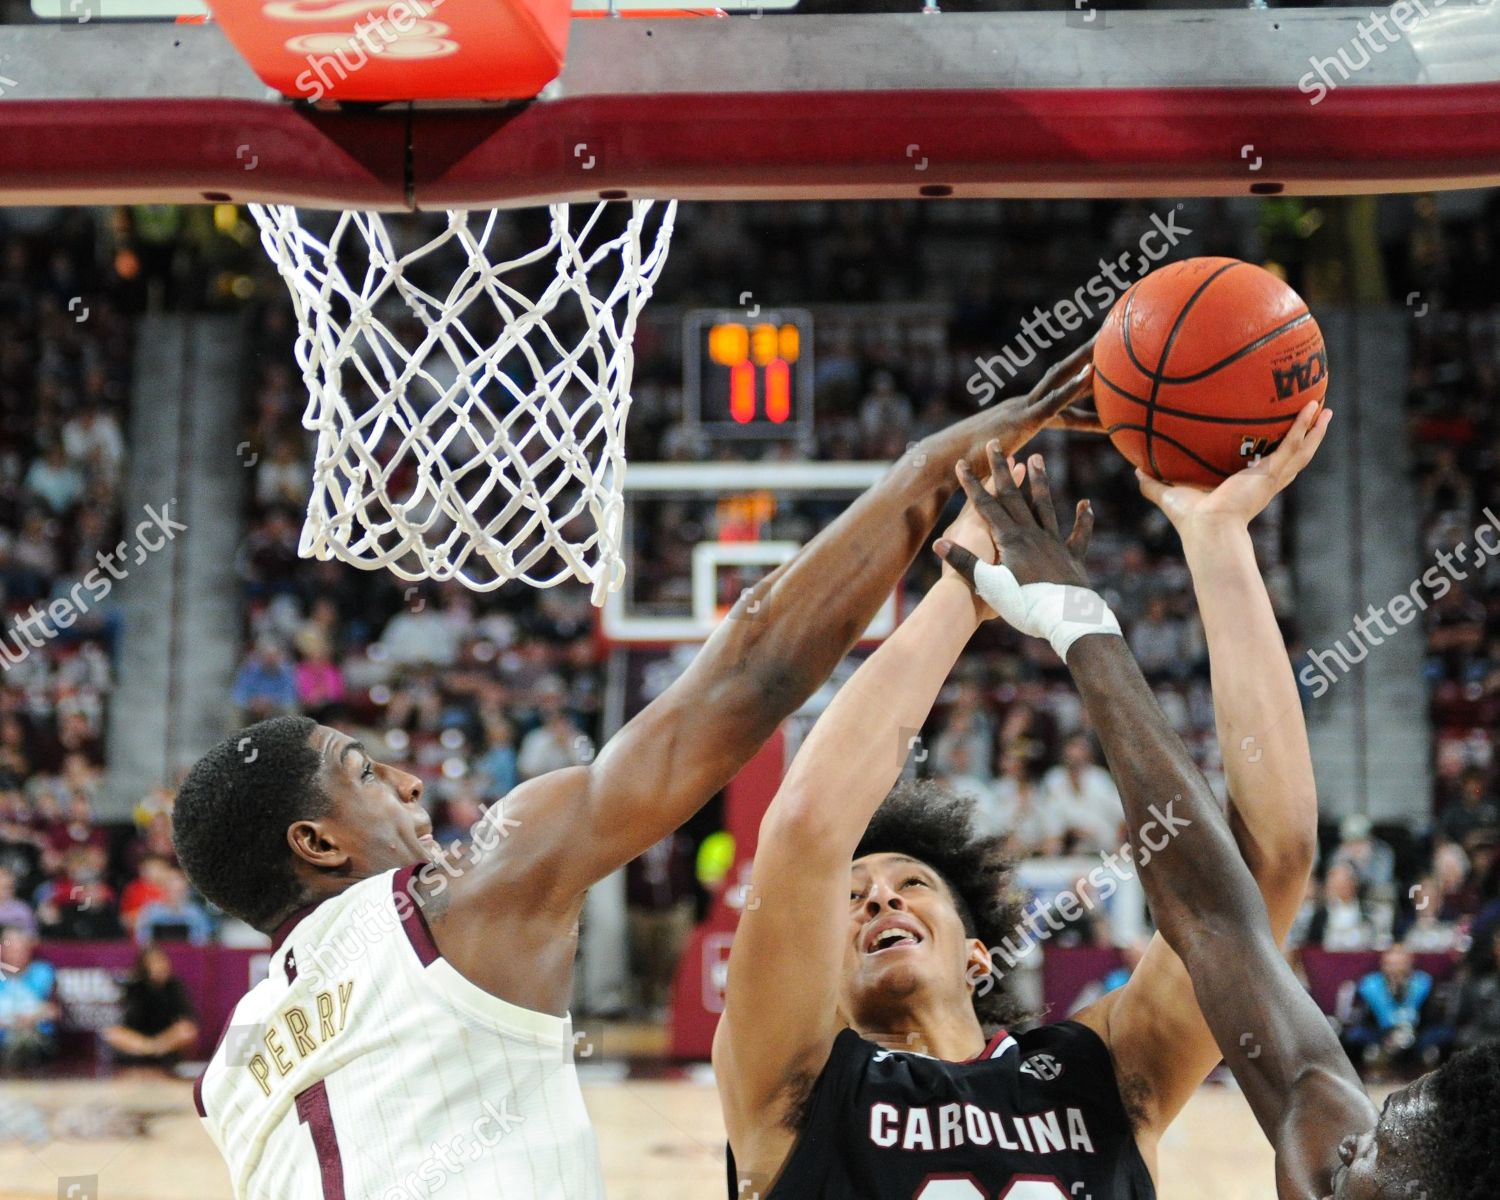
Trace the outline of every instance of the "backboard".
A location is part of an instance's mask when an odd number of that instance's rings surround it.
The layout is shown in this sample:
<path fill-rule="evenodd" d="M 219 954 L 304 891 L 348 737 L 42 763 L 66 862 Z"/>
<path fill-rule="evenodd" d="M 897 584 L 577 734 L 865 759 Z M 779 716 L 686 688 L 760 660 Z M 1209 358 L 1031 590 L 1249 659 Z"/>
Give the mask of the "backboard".
<path fill-rule="evenodd" d="M 771 615 L 763 606 L 742 603 L 755 582 L 793 556 L 807 539 L 887 471 L 903 468 L 877 462 L 719 462 L 636 462 L 628 468 L 624 490 L 625 585 L 606 596 L 600 615 L 600 632 L 611 644 L 656 646 L 703 642 L 723 620 L 760 621 Z M 890 597 L 860 641 L 878 641 L 895 629 L 900 601 L 898 592 Z"/>
<path fill-rule="evenodd" d="M 1247 9 L 1108 12 L 1082 0 L 1066 11 L 926 13 L 815 14 L 722 6 L 728 16 L 697 19 L 561 20 L 553 0 L 446 0 L 432 21 L 478 31 L 462 50 L 492 48 L 495 12 L 547 11 L 555 23 L 533 40 L 533 71 L 493 84 L 489 103 L 458 86 L 457 55 L 424 59 L 375 56 L 322 89 L 293 87 L 280 96 L 255 73 L 228 25 L 113 19 L 111 14 L 159 0 L 35 0 L 76 19 L 0 25 L 0 203 L 253 201 L 383 209 L 516 206 L 606 198 L 777 199 L 1329 194 L 1488 186 L 1500 182 L 1500 4 L 1453 1 L 1377 36 L 1367 9 Z M 377 0 L 354 6 L 365 19 L 410 19 L 419 0 Z M 261 21 L 261 6 L 222 0 L 223 14 Z M 373 81 L 393 63 L 404 69 L 384 92 Z M 328 50 L 303 50 L 297 78 Z M 338 101 L 345 83 L 358 105 Z M 432 53 L 438 42 L 403 43 Z"/>

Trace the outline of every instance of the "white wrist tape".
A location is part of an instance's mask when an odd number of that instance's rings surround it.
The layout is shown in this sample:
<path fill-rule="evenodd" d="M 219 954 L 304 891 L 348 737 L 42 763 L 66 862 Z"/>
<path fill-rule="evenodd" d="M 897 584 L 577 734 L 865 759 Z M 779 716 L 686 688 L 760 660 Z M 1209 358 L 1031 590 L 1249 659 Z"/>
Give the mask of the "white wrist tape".
<path fill-rule="evenodd" d="M 1124 635 L 1114 613 L 1097 593 L 1088 588 L 1045 582 L 1021 585 L 1006 565 L 980 562 L 975 567 L 976 591 L 1005 620 L 1021 632 L 1047 639 L 1065 662 L 1068 649 L 1080 638 L 1090 634 Z"/>

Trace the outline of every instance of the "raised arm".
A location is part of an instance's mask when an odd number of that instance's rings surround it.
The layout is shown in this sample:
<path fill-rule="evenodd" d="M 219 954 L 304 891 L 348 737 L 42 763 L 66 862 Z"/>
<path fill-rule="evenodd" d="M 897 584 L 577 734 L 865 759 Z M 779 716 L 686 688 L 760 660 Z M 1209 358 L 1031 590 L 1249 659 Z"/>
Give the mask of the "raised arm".
<path fill-rule="evenodd" d="M 1032 468 L 1030 502 L 1000 476 L 998 499 L 986 502 L 969 476 L 964 485 L 991 523 L 1007 572 L 981 566 L 963 549 L 940 547 L 952 562 L 978 589 L 1006 618 L 1027 632 L 1054 636 L 1069 612 L 1075 637 L 1064 657 L 1103 746 L 1124 804 L 1132 852 L 1158 928 L 1188 968 L 1200 1009 L 1277 1155 L 1278 1193 L 1285 1200 L 1320 1200 L 1329 1194 L 1342 1139 L 1373 1128 L 1377 1115 L 1324 1016 L 1297 981 L 1280 953 L 1263 900 L 1217 801 L 1157 704 L 1122 638 L 1090 635 L 1085 625 L 1107 632 L 1082 589 L 1064 604 L 1056 585 L 1086 588 L 1086 580 L 1058 539 L 1044 474 Z M 1328 418 L 1313 424 L 1309 408 L 1265 468 L 1280 477 L 1292 477 L 1315 449 Z"/>
<path fill-rule="evenodd" d="M 1304 895 L 1316 851 L 1317 799 L 1305 723 L 1284 643 L 1256 562 L 1248 524 L 1287 483 L 1296 467 L 1273 474 L 1270 461 L 1231 477 L 1212 491 L 1164 484 L 1141 475 L 1142 490 L 1169 516 L 1181 537 L 1206 634 L 1212 677 L 1215 719 L 1229 787 L 1231 828 L 1265 903 L 1273 936 L 1279 941 L 1287 934 Z M 1103 998 L 1078 1017 L 1105 1037 L 1136 1107 L 1138 1140 L 1149 1155 L 1151 1139 L 1167 1127 L 1221 1057 L 1194 996 L 1185 966 L 1167 942 L 1158 935 L 1125 986 Z"/>
<path fill-rule="evenodd" d="M 740 1173 L 762 1192 L 790 1150 L 792 1134 L 789 1122 L 807 1081 L 817 1078 L 839 1029 L 838 986 L 850 937 L 850 862 L 869 821 L 900 776 L 916 733 L 926 720 L 942 684 L 979 622 L 993 615 L 949 568 L 908 618 L 840 690 L 805 741 L 762 822 L 748 900 L 736 933 L 729 968 L 725 1013 L 715 1034 L 714 1057 L 726 1123 Z M 945 534 L 993 558 L 993 543 L 972 504 Z"/>
<path fill-rule="evenodd" d="M 982 464 L 985 441 L 996 437 L 1009 453 L 1049 423 L 1090 426 L 1089 417 L 1064 410 L 1090 394 L 1091 372 L 1087 344 L 1057 365 L 1030 394 L 975 415 L 923 440 L 788 563 L 774 571 L 737 604 L 680 678 L 613 737 L 591 765 L 553 772 L 515 790 L 503 805 L 505 819 L 521 822 L 508 845 L 547 891 L 547 905 L 573 898 L 677 828 L 731 780 L 780 724 L 821 685 L 863 632 L 925 541 L 954 490 L 953 467 L 959 460 Z"/>
<path fill-rule="evenodd" d="M 761 824 L 750 889 L 729 962 L 725 1012 L 716 1031 L 713 1055 L 727 1128 L 740 1174 L 762 1193 L 790 1149 L 793 1135 L 789 1120 L 810 1081 L 819 1075 L 838 1030 L 838 984 L 849 937 L 850 861 L 869 820 L 901 774 L 914 733 L 921 728 L 944 681 L 981 618 L 975 598 L 962 582 L 947 571 L 912 613 L 845 683 L 806 739 Z"/>

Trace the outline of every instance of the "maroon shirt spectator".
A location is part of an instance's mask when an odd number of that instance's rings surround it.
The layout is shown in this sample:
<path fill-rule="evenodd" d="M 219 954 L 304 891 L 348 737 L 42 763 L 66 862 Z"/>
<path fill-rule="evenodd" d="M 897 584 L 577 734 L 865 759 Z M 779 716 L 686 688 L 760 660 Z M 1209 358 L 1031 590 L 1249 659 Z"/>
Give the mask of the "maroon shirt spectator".
<path fill-rule="evenodd" d="M 102 851 L 108 848 L 108 834 L 94 824 L 88 798 L 74 795 L 69 802 L 67 816 L 50 821 L 44 832 L 49 848 L 64 854 L 76 847 L 95 846 Z"/>

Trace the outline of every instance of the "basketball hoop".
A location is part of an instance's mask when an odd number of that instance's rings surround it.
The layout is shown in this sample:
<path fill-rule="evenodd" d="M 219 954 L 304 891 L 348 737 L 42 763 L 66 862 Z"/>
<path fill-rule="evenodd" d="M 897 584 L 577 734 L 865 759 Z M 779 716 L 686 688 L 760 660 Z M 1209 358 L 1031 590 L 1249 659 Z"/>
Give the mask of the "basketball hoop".
<path fill-rule="evenodd" d="M 520 250 L 514 213 L 449 211 L 439 232 L 423 228 L 420 214 L 387 223 L 377 212 L 301 213 L 291 206 L 250 206 L 269 254 L 290 288 L 299 327 L 297 357 L 309 395 L 303 426 L 317 433 L 314 478 L 298 554 L 391 572 L 406 580 L 455 580 L 483 592 L 515 579 L 544 588 L 571 578 L 589 584 L 595 606 L 624 580 L 620 549 L 624 448 L 637 318 L 666 259 L 676 204 L 635 201 L 626 206 L 598 203 L 581 222 L 565 203 L 549 207 L 549 238 L 536 249 Z"/>

